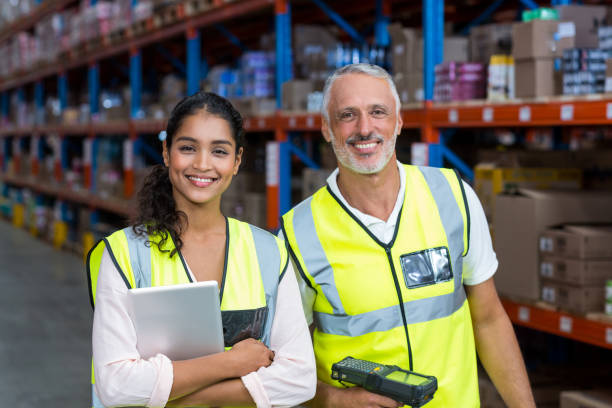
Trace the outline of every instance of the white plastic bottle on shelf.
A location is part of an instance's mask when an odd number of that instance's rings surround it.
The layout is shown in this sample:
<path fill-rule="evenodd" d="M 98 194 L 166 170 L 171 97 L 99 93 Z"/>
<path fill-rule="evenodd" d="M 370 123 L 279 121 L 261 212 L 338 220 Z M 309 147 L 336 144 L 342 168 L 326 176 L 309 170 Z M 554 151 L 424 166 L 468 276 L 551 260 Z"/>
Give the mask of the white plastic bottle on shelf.
<path fill-rule="evenodd" d="M 487 99 L 491 101 L 502 101 L 506 99 L 507 77 L 508 79 L 506 57 L 505 55 L 491 55 L 490 61 L 488 69 Z"/>
<path fill-rule="evenodd" d="M 515 67 L 514 60 L 513 56 L 506 56 L 507 86 L 506 90 L 507 94 L 507 99 L 515 99 Z"/>

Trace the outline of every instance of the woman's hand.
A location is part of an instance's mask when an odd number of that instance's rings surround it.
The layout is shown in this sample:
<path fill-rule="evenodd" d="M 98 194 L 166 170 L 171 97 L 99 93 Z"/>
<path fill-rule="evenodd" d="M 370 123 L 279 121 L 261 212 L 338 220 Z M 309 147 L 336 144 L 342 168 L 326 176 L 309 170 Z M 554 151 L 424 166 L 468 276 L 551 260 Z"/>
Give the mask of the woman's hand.
<path fill-rule="evenodd" d="M 274 352 L 267 347 L 260 341 L 250 338 L 236 343 L 228 353 L 230 353 L 237 371 L 236 377 L 241 377 L 257 370 L 261 367 L 266 367 L 270 365 L 274 358 Z"/>

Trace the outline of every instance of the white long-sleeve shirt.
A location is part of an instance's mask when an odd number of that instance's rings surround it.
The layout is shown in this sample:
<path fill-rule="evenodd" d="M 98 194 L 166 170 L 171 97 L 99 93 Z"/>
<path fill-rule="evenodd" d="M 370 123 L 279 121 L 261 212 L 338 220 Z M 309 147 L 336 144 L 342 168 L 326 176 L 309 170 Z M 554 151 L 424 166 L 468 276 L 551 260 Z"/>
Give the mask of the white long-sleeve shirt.
<path fill-rule="evenodd" d="M 127 301 L 128 290 L 106 249 L 102 258 L 97 286 L 92 338 L 93 360 L 97 392 L 104 406 L 131 406 L 164 407 L 167 403 L 173 382 L 173 365 L 165 355 L 159 354 L 146 360 L 141 358 L 136 347 L 137 338 Z M 316 372 L 311 340 L 300 301 L 300 295 L 292 265 L 290 263 L 279 285 L 274 318 L 271 329 L 270 347 L 275 353 L 274 362 L 268 367 L 264 367 L 240 378 L 258 407 L 290 407 L 312 398 L 316 387 Z M 189 272 L 194 282 L 195 277 Z"/>

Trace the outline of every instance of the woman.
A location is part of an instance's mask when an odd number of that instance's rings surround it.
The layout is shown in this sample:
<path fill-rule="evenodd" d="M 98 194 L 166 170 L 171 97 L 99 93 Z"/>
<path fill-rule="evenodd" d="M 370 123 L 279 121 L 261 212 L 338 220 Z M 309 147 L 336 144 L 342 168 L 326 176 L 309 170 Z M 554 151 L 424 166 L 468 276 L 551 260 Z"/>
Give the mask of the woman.
<path fill-rule="evenodd" d="M 93 329 L 94 406 L 174 406 L 229 405 L 292 406 L 312 398 L 316 384 L 315 366 L 310 337 L 303 313 L 297 283 L 283 243 L 271 234 L 245 223 L 225 217 L 220 210 L 221 196 L 237 173 L 241 161 L 243 129 L 241 116 L 228 101 L 212 93 L 199 92 L 178 102 L 169 119 L 163 149 L 164 164 L 153 168 L 139 193 L 139 213 L 132 226 L 116 232 L 98 243 L 89 254 L 88 265 L 92 302 L 95 306 Z M 148 359 L 141 358 L 136 347 L 137 340 L 126 302 L 128 288 L 151 285 L 163 285 L 214 280 L 219 283 L 226 346 L 233 346 L 229 351 L 182 361 L 172 361 L 160 354 Z M 240 316 L 238 327 L 227 327 L 225 320 L 231 314 Z M 136 278 L 145 274 L 147 279 Z"/>

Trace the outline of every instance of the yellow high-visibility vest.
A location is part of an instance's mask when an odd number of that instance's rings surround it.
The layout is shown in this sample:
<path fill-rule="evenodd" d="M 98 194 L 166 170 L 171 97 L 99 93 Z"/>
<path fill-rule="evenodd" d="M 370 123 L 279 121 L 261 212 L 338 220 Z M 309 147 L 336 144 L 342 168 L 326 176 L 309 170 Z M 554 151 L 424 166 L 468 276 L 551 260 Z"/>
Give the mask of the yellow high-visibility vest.
<path fill-rule="evenodd" d="M 282 226 L 290 253 L 306 283 L 316 292 L 313 308 L 315 330 L 313 336 L 318 378 L 324 382 L 340 387 L 339 383 L 331 378 L 331 365 L 347 356 L 387 364 L 392 364 L 424 374 L 437 376 L 438 390 L 428 407 L 479 407 L 475 345 L 469 308 L 462 280 L 462 261 L 468 250 L 469 232 L 469 213 L 461 179 L 452 170 L 405 165 L 406 192 L 394 235 L 389 244 L 382 243 L 355 218 L 328 187 L 324 187 L 282 217 Z"/>
<path fill-rule="evenodd" d="M 270 343 L 270 333 L 275 311 L 278 285 L 287 266 L 288 258 L 284 242 L 268 232 L 246 223 L 227 217 L 226 228 L 226 250 L 224 270 L 220 290 L 222 317 L 224 321 L 237 313 L 248 314 L 243 321 L 247 322 L 252 321 L 251 317 L 264 314 L 265 322 L 259 333 L 250 333 L 269 347 Z M 149 239 L 155 242 L 159 242 L 159 237 L 149 237 L 137 235 L 130 226 L 114 233 L 98 242 L 88 254 L 87 269 L 91 304 L 95 307 L 96 290 L 101 261 L 104 250 L 108 251 L 123 280 L 128 288 L 138 288 L 190 283 L 192 280 L 182 255 L 178 251 L 173 257 L 169 256 L 170 252 L 163 252 L 154 244 L 146 243 Z M 96 394 L 94 384 L 95 380 L 92 366 L 92 404 L 94 408 L 103 407 Z M 164 250 L 172 251 L 175 247 L 170 235 L 163 246 Z"/>

